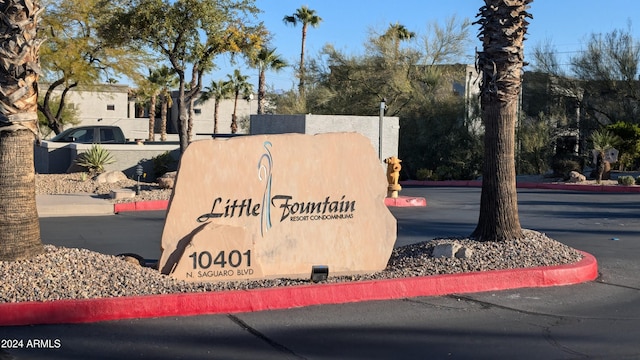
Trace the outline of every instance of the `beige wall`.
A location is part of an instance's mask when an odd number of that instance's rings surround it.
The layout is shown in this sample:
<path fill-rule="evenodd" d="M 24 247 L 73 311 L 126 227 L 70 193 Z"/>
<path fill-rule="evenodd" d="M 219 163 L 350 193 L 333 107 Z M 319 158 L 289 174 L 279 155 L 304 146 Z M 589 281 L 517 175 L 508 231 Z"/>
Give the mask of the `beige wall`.
<path fill-rule="evenodd" d="M 327 115 L 252 115 L 250 135 L 265 134 L 294 133 L 315 134 L 338 132 L 354 132 L 362 134 L 369 139 L 376 153 L 379 154 L 379 140 L 380 120 L 379 116 L 349 116 Z M 384 117 L 382 127 L 382 160 L 392 156 L 398 156 L 399 126 L 399 117 Z"/>

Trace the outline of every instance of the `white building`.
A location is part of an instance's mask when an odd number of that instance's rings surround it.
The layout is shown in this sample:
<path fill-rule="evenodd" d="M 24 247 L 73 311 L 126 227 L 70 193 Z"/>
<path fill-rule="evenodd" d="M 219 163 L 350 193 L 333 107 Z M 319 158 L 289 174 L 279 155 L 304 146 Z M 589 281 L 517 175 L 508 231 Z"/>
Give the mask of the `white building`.
<path fill-rule="evenodd" d="M 67 94 L 66 101 L 67 106 L 71 106 L 76 110 L 80 125 L 94 125 L 99 124 L 120 126 L 128 139 L 147 139 L 149 123 L 148 110 L 144 111 L 143 117 L 139 117 L 136 107 L 135 99 L 130 96 L 131 90 L 127 85 L 113 84 L 102 84 L 97 86 L 87 87 L 79 86 L 70 90 Z M 214 100 L 201 104 L 196 104 L 193 109 L 194 129 L 194 134 L 211 134 L 213 130 L 213 118 Z M 257 101 L 254 97 L 251 103 L 243 99 L 238 99 L 237 114 L 239 125 L 239 133 L 248 133 L 248 116 L 257 111 Z M 218 132 L 224 134 L 231 132 L 230 127 L 234 103 L 234 99 L 225 99 L 220 102 L 218 121 Z M 168 137 L 170 141 L 177 141 L 177 99 L 174 98 L 174 105 L 168 114 L 167 125 Z M 156 140 L 159 141 L 159 132 L 160 112 L 156 110 Z M 48 84 L 41 84 L 40 96 L 44 96 Z M 53 96 L 60 96 L 62 90 L 55 90 Z M 244 123 L 246 127 L 240 127 Z"/>

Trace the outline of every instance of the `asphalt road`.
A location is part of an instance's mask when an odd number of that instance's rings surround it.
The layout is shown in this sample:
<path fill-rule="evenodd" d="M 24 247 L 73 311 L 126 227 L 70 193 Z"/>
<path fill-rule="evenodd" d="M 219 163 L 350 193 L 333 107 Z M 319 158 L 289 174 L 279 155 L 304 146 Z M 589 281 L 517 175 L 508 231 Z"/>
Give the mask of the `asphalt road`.
<path fill-rule="evenodd" d="M 0 340 L 16 339 L 24 342 L 43 339 L 44 348 L 5 349 L 5 355 L 21 359 L 405 359 L 640 359 L 640 353 L 640 218 L 640 194 L 585 193 L 547 190 L 519 190 L 519 212 L 522 226 L 540 231 L 575 248 L 589 252 L 598 259 L 601 276 L 596 282 L 562 287 L 525 289 L 440 297 L 429 297 L 237 314 L 114 321 L 91 324 L 0 327 Z M 136 252 L 148 258 L 158 257 L 163 212 L 144 212 L 101 217 L 40 219 L 43 242 L 59 245 L 79 246 L 107 253 Z M 439 237 L 468 235 L 474 228 L 478 215 L 480 190 L 476 188 L 407 188 L 401 194 L 427 197 L 427 208 L 396 208 L 392 210 L 398 221 L 398 245 Z"/>

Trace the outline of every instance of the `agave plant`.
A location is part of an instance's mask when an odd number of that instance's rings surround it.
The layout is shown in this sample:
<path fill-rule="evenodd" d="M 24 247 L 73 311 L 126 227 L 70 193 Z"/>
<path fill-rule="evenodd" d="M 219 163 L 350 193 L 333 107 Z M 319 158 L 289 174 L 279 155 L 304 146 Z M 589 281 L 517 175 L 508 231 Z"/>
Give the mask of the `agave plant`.
<path fill-rule="evenodd" d="M 115 161 L 109 152 L 109 151 L 96 144 L 92 146 L 89 150 L 79 155 L 78 156 L 75 161 L 76 164 L 87 169 L 90 173 L 95 174 L 104 172 L 104 166 L 112 163 Z"/>
<path fill-rule="evenodd" d="M 603 174 L 605 169 L 605 165 L 604 156 L 606 151 L 615 147 L 621 142 L 621 138 L 609 131 L 604 129 L 600 129 L 595 131 L 591 134 L 590 139 L 593 143 L 593 148 L 597 151 L 596 164 L 597 174 L 596 181 L 599 185 L 601 183 Z"/>

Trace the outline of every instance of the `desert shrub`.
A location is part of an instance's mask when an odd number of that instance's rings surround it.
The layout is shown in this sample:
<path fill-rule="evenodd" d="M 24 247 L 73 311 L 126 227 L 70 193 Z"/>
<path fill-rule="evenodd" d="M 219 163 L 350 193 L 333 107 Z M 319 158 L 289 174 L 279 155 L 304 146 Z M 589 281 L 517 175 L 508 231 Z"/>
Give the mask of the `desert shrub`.
<path fill-rule="evenodd" d="M 152 158 L 153 169 L 155 177 L 159 177 L 163 175 L 172 169 L 176 165 L 176 161 L 171 155 L 169 151 L 163 153 L 156 156 Z"/>
<path fill-rule="evenodd" d="M 566 155 L 568 156 L 556 157 L 552 160 L 552 168 L 554 176 L 561 177 L 565 179 L 569 179 L 569 173 L 572 171 L 576 171 L 582 173 L 583 164 L 583 160 L 576 156 Z"/>
<path fill-rule="evenodd" d="M 417 180 L 435 180 L 433 172 L 431 169 L 430 169 L 421 168 L 417 170 L 416 175 Z"/>
<path fill-rule="evenodd" d="M 92 174 L 100 173 L 104 172 L 104 166 L 115 162 L 109 151 L 103 148 L 99 145 L 95 143 L 89 150 L 78 155 L 75 161 L 77 165 L 85 168 Z"/>
<path fill-rule="evenodd" d="M 518 174 L 545 174 L 549 168 L 549 163 L 552 157 L 554 149 L 552 138 L 554 128 L 550 124 L 550 120 L 541 112 L 537 118 L 524 118 L 518 129 L 517 134 L 520 144 L 517 166 L 517 170 Z"/>
<path fill-rule="evenodd" d="M 633 176 L 624 175 L 626 176 L 620 176 L 618 179 L 618 184 L 630 186 L 628 185 L 634 185 L 636 182 L 636 178 L 635 180 Z"/>

